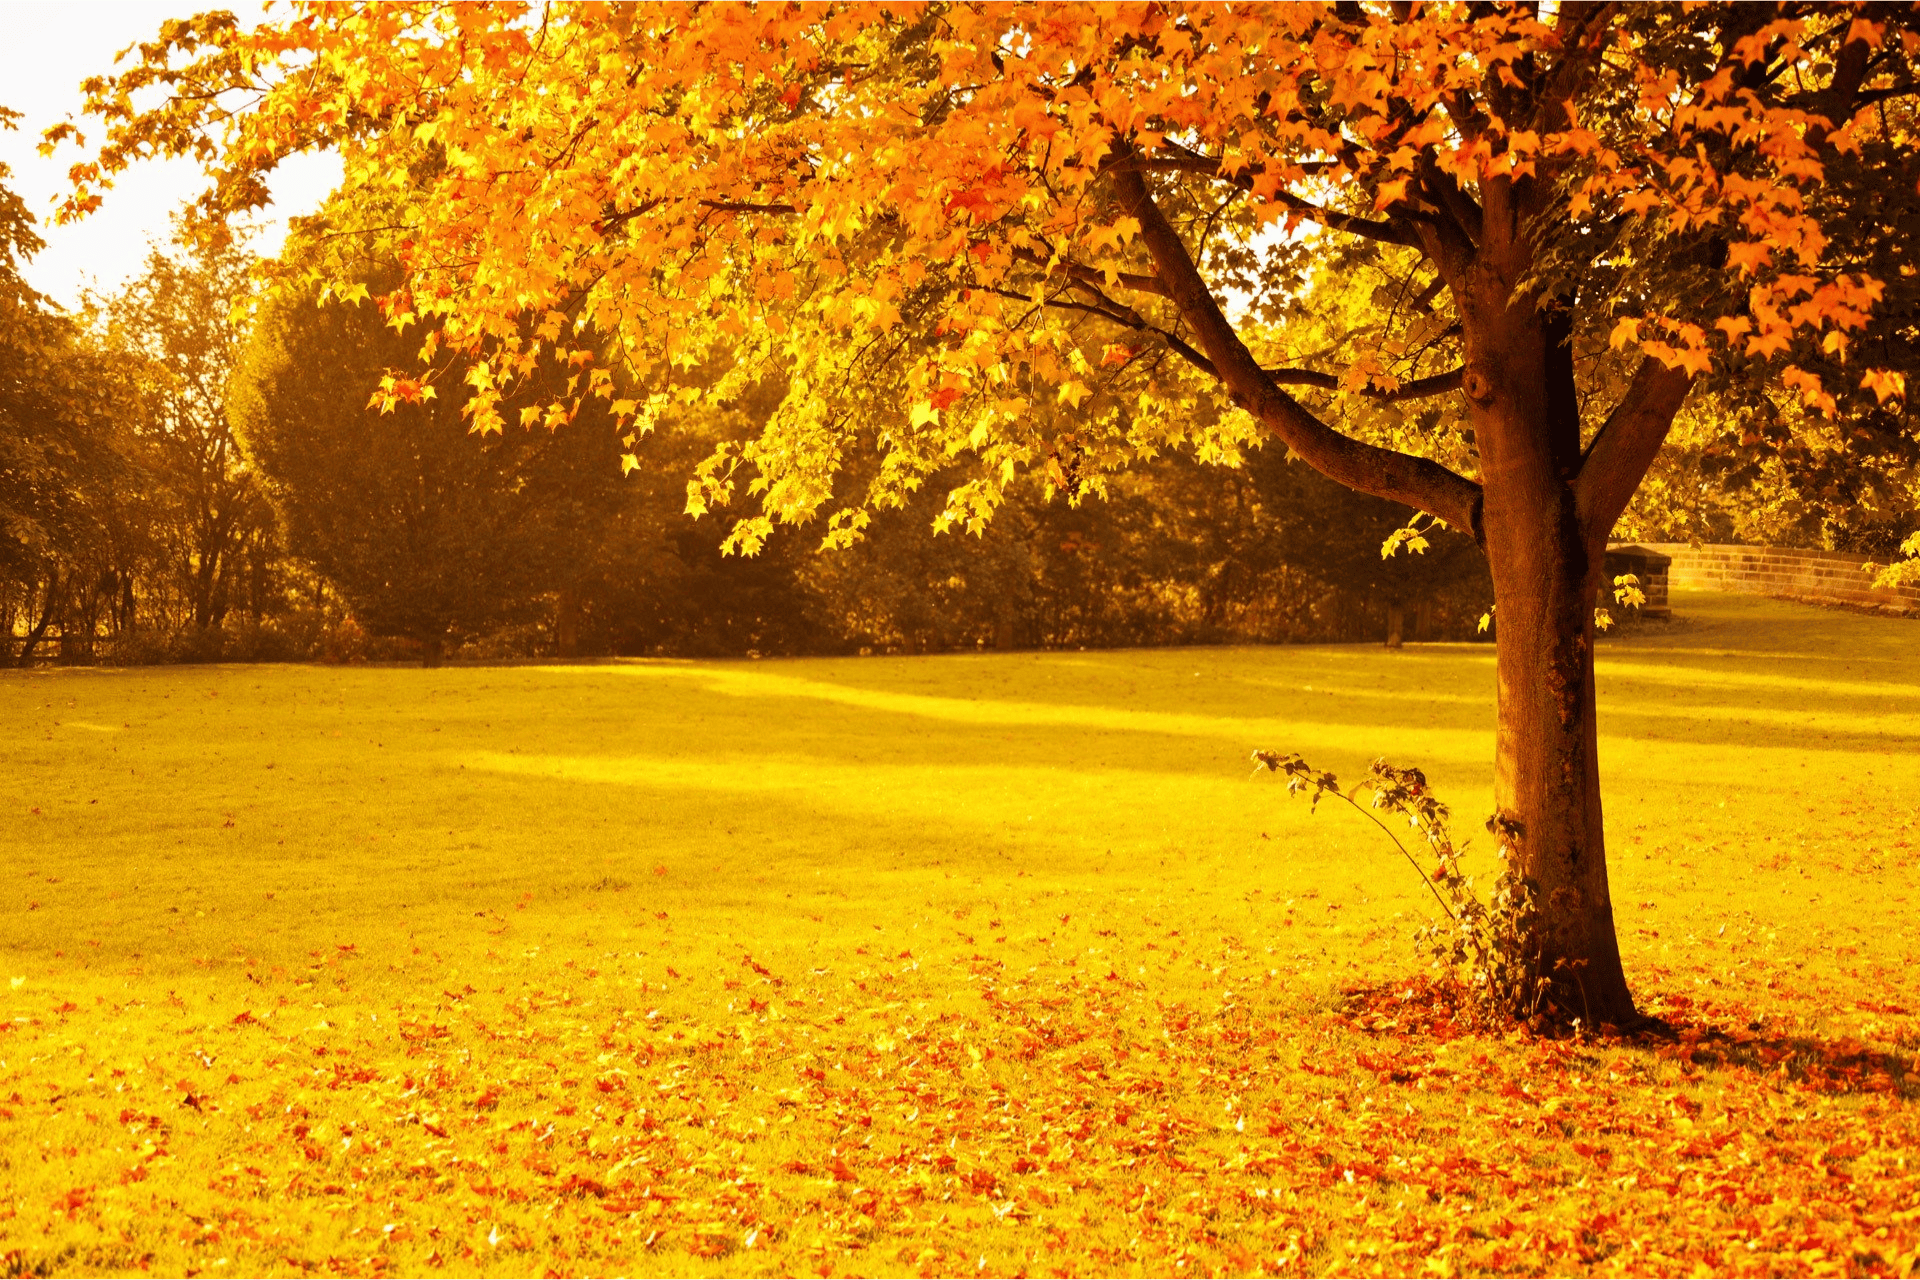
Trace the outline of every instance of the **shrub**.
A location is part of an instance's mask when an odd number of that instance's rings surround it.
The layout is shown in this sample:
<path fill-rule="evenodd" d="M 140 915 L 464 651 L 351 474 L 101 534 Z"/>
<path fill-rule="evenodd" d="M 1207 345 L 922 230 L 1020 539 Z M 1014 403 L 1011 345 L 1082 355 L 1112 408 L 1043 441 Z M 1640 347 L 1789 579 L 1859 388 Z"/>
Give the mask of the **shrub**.
<path fill-rule="evenodd" d="M 1487 819 L 1486 828 L 1499 842 L 1499 866 L 1484 900 L 1460 864 L 1468 846 L 1454 844 L 1448 828 L 1450 810 L 1433 793 L 1421 769 L 1395 766 L 1380 758 L 1371 763 L 1366 780 L 1343 792 L 1334 773 L 1315 770 L 1299 756 L 1262 750 L 1252 753 L 1260 771 L 1284 774 L 1289 795 L 1306 794 L 1314 810 L 1323 797 L 1335 797 L 1369 819 L 1388 836 L 1427 886 L 1446 917 L 1431 921 L 1415 934 L 1416 944 L 1459 982 L 1471 1005 L 1489 1022 L 1515 1018 L 1536 1023 L 1548 1014 L 1578 1026 L 1581 1011 L 1545 1008 L 1551 984 L 1540 963 L 1535 938 L 1537 886 L 1519 871 L 1516 828 L 1499 813 Z M 1437 860 L 1430 874 L 1380 814 L 1403 818 Z M 1371 794 L 1370 804 L 1362 806 L 1356 798 L 1363 789 Z"/>

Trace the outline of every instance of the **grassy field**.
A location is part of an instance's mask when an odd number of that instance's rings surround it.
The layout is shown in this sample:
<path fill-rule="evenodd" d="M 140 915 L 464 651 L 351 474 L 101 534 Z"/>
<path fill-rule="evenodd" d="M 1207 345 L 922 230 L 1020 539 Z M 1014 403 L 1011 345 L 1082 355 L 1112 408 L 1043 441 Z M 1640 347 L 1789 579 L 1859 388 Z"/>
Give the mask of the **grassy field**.
<path fill-rule="evenodd" d="M 0 1273 L 855 1273 L 1916 1274 L 1920 1255 L 1920 625 L 1745 598 L 1677 593 L 1678 622 L 1603 643 L 1599 678 L 1614 895 L 1628 967 L 1643 1001 L 1686 1029 L 1675 1044 L 1539 1040 L 1465 1032 L 1408 990 L 1425 889 L 1357 814 L 1308 808 L 1249 770 L 1253 747 L 1290 750 L 1354 778 L 1372 755 L 1425 767 L 1466 831 L 1490 808 L 1492 653 L 1486 646 L 1304 647 L 433 670 L 239 667 L 5 673 L 0 687 Z"/>

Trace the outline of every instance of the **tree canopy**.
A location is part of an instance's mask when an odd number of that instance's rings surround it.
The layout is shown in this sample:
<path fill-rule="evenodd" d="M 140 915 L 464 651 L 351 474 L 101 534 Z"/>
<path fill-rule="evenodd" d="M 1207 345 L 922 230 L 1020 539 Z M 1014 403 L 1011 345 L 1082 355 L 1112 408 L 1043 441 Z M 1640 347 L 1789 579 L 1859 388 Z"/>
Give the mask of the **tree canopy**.
<path fill-rule="evenodd" d="M 227 14 L 170 24 L 133 70 L 92 87 L 110 136 L 96 159 L 77 167 L 76 214 L 124 164 L 154 149 L 198 153 L 221 177 L 201 212 L 222 217 L 265 200 L 273 161 L 299 148 L 341 146 L 350 193 L 410 188 L 403 215 L 359 228 L 409 264 L 409 283 L 382 300 L 392 318 L 434 317 L 433 340 L 480 354 L 467 411 L 484 431 L 501 426 L 498 397 L 542 355 L 583 366 L 581 390 L 610 390 L 603 364 L 623 360 L 654 392 L 619 406 L 643 430 L 666 399 L 699 393 L 678 374 L 724 346 L 748 369 L 773 360 L 794 370 L 791 393 L 764 437 L 706 469 L 704 492 L 718 501 L 744 461 L 771 516 L 795 519 L 830 507 L 837 423 L 854 414 L 885 421 L 888 464 L 868 495 L 883 502 L 962 447 L 1012 469 L 1053 464 L 1089 476 L 1190 436 L 1227 452 L 1268 428 L 1325 468 L 1468 527 L 1475 495 L 1462 470 L 1387 456 L 1330 430 L 1287 387 L 1384 398 L 1456 386 L 1464 377 L 1443 280 L 1486 249 L 1486 219 L 1524 225 L 1525 252 L 1505 272 L 1544 299 L 1571 300 L 1627 359 L 1624 409 L 1675 400 L 1690 378 L 1765 358 L 1815 406 L 1856 393 L 1897 396 L 1902 377 L 1870 360 L 1823 380 L 1806 357 L 1846 352 L 1887 282 L 1825 253 L 1846 213 L 1810 199 L 1833 159 L 1905 147 L 1900 93 L 1912 35 L 1876 14 L 1818 6 L 1365 6 L 1116 6 L 1095 11 L 1038 5 L 456 7 L 385 3 L 322 7 L 243 33 Z M 1405 288 L 1328 353 L 1305 348 L 1290 322 L 1330 237 L 1356 237 L 1400 270 Z M 1612 512 L 1626 498 L 1601 473 L 1639 460 L 1626 411 L 1585 486 Z M 991 479 L 953 496 L 952 517 L 977 520 L 997 497 Z M 1216 380 L 1242 411 L 1195 416 L 1192 405 Z M 1445 440 L 1387 442 L 1451 463 Z M 168 87 L 165 106 L 141 111 L 141 89 Z M 398 377 L 393 394 L 416 395 L 427 378 Z M 1066 420 L 1033 412 L 1056 402 L 1077 408 Z M 860 523 L 853 509 L 833 509 L 837 531 Z"/>

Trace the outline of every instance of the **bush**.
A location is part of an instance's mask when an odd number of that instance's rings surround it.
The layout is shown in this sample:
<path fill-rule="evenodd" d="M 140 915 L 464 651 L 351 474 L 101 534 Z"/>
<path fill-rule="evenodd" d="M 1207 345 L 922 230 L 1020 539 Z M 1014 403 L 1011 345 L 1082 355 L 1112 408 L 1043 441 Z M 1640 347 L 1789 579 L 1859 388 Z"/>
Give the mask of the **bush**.
<path fill-rule="evenodd" d="M 96 645 L 97 660 L 108 665 L 131 666 L 225 662 L 297 662 L 314 658 L 325 625 L 317 611 L 298 611 L 284 616 L 231 615 L 219 624 L 204 630 L 190 628 L 168 631 L 151 628 L 133 628 L 102 639 Z"/>
<path fill-rule="evenodd" d="M 1252 753 L 1259 770 L 1283 774 L 1290 795 L 1306 794 L 1313 808 L 1326 796 L 1346 803 L 1381 828 L 1419 875 L 1445 914 L 1417 930 L 1415 942 L 1463 993 L 1466 1007 L 1488 1024 L 1517 1020 L 1539 1025 L 1550 1022 L 1579 1028 L 1582 1011 L 1549 1007 L 1551 980 L 1542 970 L 1534 940 L 1537 917 L 1537 885 L 1522 876 L 1518 865 L 1516 831 L 1512 823 L 1497 813 L 1486 821 L 1487 830 L 1500 842 L 1499 863 L 1490 889 L 1484 899 L 1460 864 L 1467 846 L 1454 844 L 1448 829 L 1450 810 L 1434 795 L 1422 771 L 1373 760 L 1366 779 L 1350 791 L 1342 791 L 1334 774 L 1314 769 L 1299 756 L 1262 750 Z M 1403 819 L 1437 860 L 1430 874 L 1378 813 Z M 1362 790 L 1370 792 L 1370 803 L 1363 807 L 1355 797 Z"/>

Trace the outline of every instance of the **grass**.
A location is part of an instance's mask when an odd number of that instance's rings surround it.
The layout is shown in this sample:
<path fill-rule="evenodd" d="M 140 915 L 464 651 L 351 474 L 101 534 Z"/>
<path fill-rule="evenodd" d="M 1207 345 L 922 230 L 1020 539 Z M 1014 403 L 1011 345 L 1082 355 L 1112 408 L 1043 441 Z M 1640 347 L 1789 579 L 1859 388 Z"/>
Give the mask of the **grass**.
<path fill-rule="evenodd" d="M 1678 1044 L 1542 1041 L 1466 1033 L 1425 1003 L 1378 993 L 1419 970 L 1407 939 L 1432 904 L 1397 854 L 1351 813 L 1310 814 L 1246 761 L 1266 746 L 1354 776 L 1374 754 L 1425 767 L 1466 831 L 1490 806 L 1492 652 L 1484 646 L 1311 647 L 440 670 L 236 667 L 10 673 L 0 680 L 0 1086 L 0 1273 L 1385 1273 L 1913 1274 L 1920 1265 L 1920 930 L 1920 626 L 1749 598 L 1676 593 L 1677 622 L 1602 643 L 1599 680 L 1614 897 L 1627 965 L 1643 1000 L 1689 1029 Z"/>

